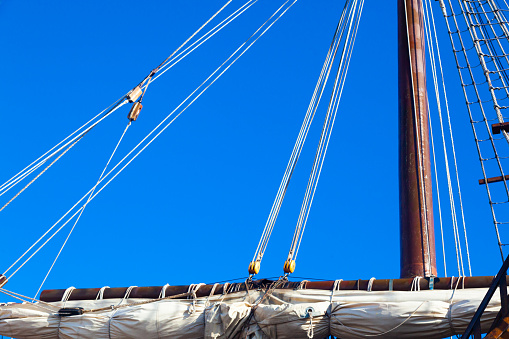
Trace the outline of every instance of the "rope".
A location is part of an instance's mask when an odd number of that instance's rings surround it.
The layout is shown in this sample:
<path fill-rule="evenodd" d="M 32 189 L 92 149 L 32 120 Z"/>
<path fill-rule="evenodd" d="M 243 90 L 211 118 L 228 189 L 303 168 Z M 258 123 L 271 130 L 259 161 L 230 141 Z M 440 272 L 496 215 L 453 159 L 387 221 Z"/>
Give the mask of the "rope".
<path fill-rule="evenodd" d="M 111 288 L 108 286 L 103 286 L 99 291 L 96 297 L 96 300 L 102 300 L 104 296 L 104 292 L 106 288 Z"/>
<path fill-rule="evenodd" d="M 348 24 L 343 27 L 346 34 L 330 100 L 327 111 L 313 165 L 310 175 L 293 238 L 287 258 L 287 263 L 296 260 L 300 245 L 306 225 L 316 189 L 320 176 L 329 143 L 346 77 L 361 16 L 364 0 L 354 0 L 350 8 L 348 16 Z M 345 6 L 351 4 L 348 0 Z"/>
<path fill-rule="evenodd" d="M 371 335 L 367 334 L 363 334 L 363 333 L 356 330 L 348 327 L 346 326 L 342 323 L 341 322 L 337 316 L 333 315 L 332 315 L 344 329 L 352 333 L 362 337 L 375 337 L 385 335 L 395 330 L 404 324 L 414 316 L 417 312 L 427 301 L 423 301 L 406 319 L 399 324 L 389 330 L 386 331 L 381 333 Z"/>
<path fill-rule="evenodd" d="M 168 122 L 125 164 L 102 186 L 91 196 L 90 200 L 92 200 L 113 180 L 136 158 L 166 129 L 185 111 L 214 83 L 261 37 L 294 5 L 297 0 L 295 0 L 286 6 L 291 0 L 288 0 L 266 21 L 236 50 L 203 82 L 167 116 L 147 135 L 121 160 L 98 182 L 101 183 L 107 178 L 139 147 L 169 119 L 178 110 L 194 95 L 196 95 L 185 107 Z M 38 243 L 72 211 L 91 191 L 91 189 L 69 210 L 45 233 L 12 265 L 6 270 L 9 271 L 18 262 Z M 9 279 L 22 267 L 50 240 L 73 218 L 78 214 L 83 207 L 81 207 L 59 228 L 27 259 L 10 275 Z M 204 87 L 197 95 L 196 93 L 203 87 Z"/>
<path fill-rule="evenodd" d="M 66 144 L 45 158 L 40 160 L 42 158 L 101 115 L 105 111 L 107 111 L 106 115 L 91 127 L 94 127 L 101 121 L 112 113 L 121 106 L 121 102 L 126 98 L 127 94 L 121 98 L 100 113 L 52 148 L 0 186 L 0 196 L 4 194 L 21 181 L 36 170 L 43 164 L 68 144 Z M 149 84 L 159 77 L 152 78 L 155 73 L 163 66 L 167 66 L 169 64 L 163 65 L 169 60 L 193 38 L 211 21 L 229 5 L 232 0 L 229 0 L 225 5 L 210 18 L 181 45 L 166 59 L 143 80 L 140 83 L 140 85 L 148 81 L 143 87 L 143 91 L 140 100 L 139 98 L 140 103 L 147 90 Z M 245 7 L 247 5 L 241 6 L 242 11 L 237 10 L 234 14 L 237 14 L 231 19 L 232 15 L 228 16 L 229 21 L 218 29 L 181 58 L 172 64 L 170 68 L 172 67 L 181 60 L 214 35 L 225 27 L 251 6 L 259 0 L 251 0 L 247 3 L 253 2 L 249 6 Z M 44 170 L 3 207 L 0 210 L 1 211 L 30 185 L 43 174 L 47 170 Z M 194 43 L 184 51 L 184 52 L 194 45 Z M 113 106 L 113 108 L 108 111 L 108 109 Z M 67 143 L 73 142 L 72 140 Z M 221 24 L 224 23 L 225 19 Z M 51 167 L 52 163 L 48 168 Z"/>
<path fill-rule="evenodd" d="M 160 68 L 157 75 L 153 77 L 152 81 L 155 81 L 157 79 L 170 69 L 172 68 L 183 59 L 201 45 L 208 40 L 234 20 L 242 14 L 248 9 L 255 4 L 259 0 L 250 0 L 247 2 L 233 13 L 210 30 L 182 51 L 176 55 Z"/>
<path fill-rule="evenodd" d="M 66 149 L 55 159 L 34 178 L 17 193 L 6 203 L 0 208 L 0 212 L 3 210 L 13 201 L 24 191 L 34 182 L 41 176 L 54 164 L 73 147 L 74 147 L 79 140 L 87 133 L 91 130 L 89 129 L 84 133 Z"/>
<path fill-rule="evenodd" d="M 140 103 L 151 81 L 151 79 L 155 73 L 157 73 L 160 68 L 170 59 L 183 47 L 194 37 L 209 23 L 220 13 L 233 1 L 231 0 L 230 0 L 224 5 L 211 17 L 190 36 L 173 52 L 158 66 L 153 70 L 150 73 L 140 85 L 147 80 L 148 80 L 146 86 L 145 85 L 145 90 L 141 96 L 140 101 Z"/>
<path fill-rule="evenodd" d="M 190 308 L 189 309 L 189 313 L 192 314 L 196 311 L 196 300 L 197 296 L 196 293 L 199 289 L 200 287 L 204 285 L 204 283 L 200 283 L 198 284 L 193 284 L 189 285 L 188 292 L 188 299 L 192 298 L 192 304 Z"/>
<path fill-rule="evenodd" d="M 94 125 L 93 121 L 103 114 L 104 114 L 103 119 L 108 115 L 123 105 L 123 98 L 120 98 L 113 104 L 108 107 L 84 124 L 46 152 L 0 186 L 0 196 L 4 194 L 6 189 L 7 191 L 46 162 L 57 153 L 78 138 L 79 136 L 72 137 L 79 132 L 83 129 L 87 128 L 87 126 L 91 124 Z M 56 148 L 60 146 L 63 142 L 65 144 L 52 153 L 51 152 Z M 69 138 L 71 140 L 65 143 Z M 47 154 L 51 153 L 50 155 Z"/>
<path fill-rule="evenodd" d="M 307 337 L 310 338 L 310 339 L 314 337 L 314 333 L 313 322 L 313 317 L 311 313 L 308 313 L 309 315 L 310 322 L 307 333 Z"/>
<path fill-rule="evenodd" d="M 372 277 L 372 279 L 371 277 L 368 283 L 367 290 L 369 292 L 373 291 L 372 290 L 373 284 L 376 279 L 377 278 Z"/>
<path fill-rule="evenodd" d="M 508 59 L 499 40 L 503 39 L 508 40 L 507 29 L 505 25 L 505 20 L 501 21 L 497 13 L 491 22 L 481 2 L 477 1 L 464 1 L 458 0 L 458 5 L 460 9 L 460 15 L 455 13 L 451 0 L 447 1 L 452 15 L 448 16 L 444 10 L 449 35 L 461 81 L 478 153 L 485 183 L 487 177 L 484 162 L 494 159 L 502 177 L 505 177 L 500 157 L 497 152 L 495 141 L 491 132 L 490 123 L 491 119 L 487 116 L 483 105 L 486 101 L 481 99 L 478 86 L 484 83 L 490 94 L 497 120 L 502 123 L 503 117 L 500 110 L 507 108 L 499 105 L 495 91 L 501 88 L 493 83 L 498 81 L 502 83 L 502 89 L 507 90 L 506 82 L 509 78 L 506 73 L 507 67 L 501 67 L 503 59 L 507 65 Z M 482 69 L 478 74 L 486 80 L 482 83 L 476 82 L 473 68 L 470 64 L 467 52 L 471 49 L 466 47 L 463 39 L 462 34 L 469 34 L 468 38 L 473 42 L 473 47 Z M 487 183 L 485 186 L 492 215 L 496 235 L 502 260 L 504 260 L 503 247 L 498 227 L 499 222 L 496 217 L 495 208 L 499 203 L 493 202 L 489 186 Z M 483 156 L 480 144 L 484 140 L 489 143 L 494 154 L 487 157 Z M 493 25 L 499 25 L 503 32 L 502 36 L 496 35 L 490 38 L 486 25 L 493 31 Z M 483 140 L 477 137 L 478 131 L 478 122 L 487 129 L 481 132 L 489 137 Z M 476 100 L 468 99 L 467 86 L 471 86 Z M 458 24 L 457 17 L 464 18 L 464 29 L 460 29 Z M 509 190 L 507 182 L 503 179 L 506 196 L 509 200 Z M 461 48 L 456 48 L 453 34 L 456 34 Z M 474 110 L 476 106 L 482 118 L 474 118 Z M 501 50 L 498 54 L 492 40 L 496 40 Z M 457 52 L 462 54 L 465 66 L 461 65 Z M 491 62 L 495 66 L 496 71 L 489 70 L 487 65 Z M 488 24 L 484 24 L 482 18 L 483 13 L 488 20 Z M 509 142 L 508 134 L 504 130 L 503 138 Z M 455 29 L 451 30 L 449 19 L 454 23 Z M 463 72 L 467 72 L 468 79 L 464 80 Z M 498 79 L 491 79 L 492 74 L 498 75 Z M 509 92 L 505 91 L 505 99 L 509 98 Z M 489 51 L 487 55 L 483 50 L 483 46 Z M 479 37 L 477 31 L 479 31 L 481 37 Z M 490 2 L 490 6 L 495 5 Z"/>
<path fill-rule="evenodd" d="M 36 300 L 22 295 L 17 293 L 0 288 L 0 292 L 8 296 L 21 301 L 26 304 L 27 300 L 35 302 L 33 304 L 33 305 L 42 309 L 44 309 L 52 313 L 56 312 L 55 311 L 55 307 L 52 305 L 39 300 Z M 47 306 L 47 307 L 40 305 L 42 304 Z"/>
<path fill-rule="evenodd" d="M 276 221 L 292 175 L 306 139 L 312 122 L 323 93 L 331 71 L 337 49 L 339 45 L 338 38 L 338 34 L 343 24 L 347 8 L 345 5 L 328 51 L 319 77 L 316 85 L 303 122 L 289 160 L 284 174 L 267 220 L 264 227 L 261 237 L 253 257 L 253 261 L 261 262 L 266 249 Z"/>
<path fill-rule="evenodd" d="M 82 207 L 70 231 L 61 247 L 54 260 L 42 282 L 37 291 L 34 298 L 38 295 L 54 266 L 66 244 L 74 230 L 84 211 L 86 207 L 90 201 L 93 194 L 96 188 L 104 174 L 108 166 L 117 150 L 127 131 L 131 124 L 131 121 L 129 121 L 123 132 L 114 149 L 100 175 L 96 183 L 93 187 L 89 195 L 87 200 Z"/>
<path fill-rule="evenodd" d="M 432 39 L 430 24 L 429 20 L 428 3 L 424 1 L 423 6 L 423 11 L 425 19 L 424 23 L 428 48 L 429 57 L 430 55 L 434 85 L 435 95 L 437 103 L 439 117 L 440 123 L 444 155 L 449 193 L 449 198 L 451 209 L 451 215 L 454 234 L 457 235 L 457 222 L 454 201 L 454 197 L 452 193 L 452 187 L 450 177 L 449 165 L 446 146 L 442 119 L 441 102 L 436 70 L 436 63 L 433 46 L 431 43 Z M 432 120 L 430 112 L 428 112 L 429 116 L 429 122 L 433 154 L 436 183 L 437 192 L 441 234 L 445 277 L 447 275 L 444 234 L 443 234 L 442 211 L 439 191 L 438 176 L 436 162 L 434 142 Z M 460 267 L 460 260 L 461 250 L 458 251 L 458 239 L 455 235 L 455 244 L 459 275 L 460 273 L 461 275 L 462 263 Z M 435 29 L 434 22 L 433 22 L 433 26 Z"/>

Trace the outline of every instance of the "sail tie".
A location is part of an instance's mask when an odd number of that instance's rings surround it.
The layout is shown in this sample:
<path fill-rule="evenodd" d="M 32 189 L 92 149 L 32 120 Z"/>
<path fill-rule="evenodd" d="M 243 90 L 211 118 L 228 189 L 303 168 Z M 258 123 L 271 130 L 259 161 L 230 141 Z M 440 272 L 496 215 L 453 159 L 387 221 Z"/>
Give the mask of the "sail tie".
<path fill-rule="evenodd" d="M 166 289 L 171 286 L 169 284 L 165 284 L 162 288 L 159 296 L 159 299 L 164 299 L 166 296 Z"/>
<path fill-rule="evenodd" d="M 62 297 L 61 302 L 63 302 L 63 306 L 64 308 L 66 304 L 70 297 L 72 293 L 76 288 L 72 286 L 68 288 L 67 288 L 64 293 Z"/>
<path fill-rule="evenodd" d="M 211 290 L 205 302 L 205 307 L 207 307 L 211 304 L 209 302 L 210 296 L 211 298 L 214 294 L 216 289 L 219 284 L 220 283 L 215 283 L 211 289 Z"/>
<path fill-rule="evenodd" d="M 200 283 L 198 284 L 193 284 L 189 285 L 188 292 L 188 299 L 191 299 L 192 297 L 192 302 L 191 307 L 190 307 L 188 312 L 191 314 L 193 314 L 196 310 L 196 305 L 197 297 L 196 293 L 199 289 L 201 286 L 205 285 L 204 283 Z"/>
<path fill-rule="evenodd" d="M 420 282 L 422 278 L 423 277 L 417 276 L 413 278 L 411 286 L 411 291 L 420 291 Z"/>
<path fill-rule="evenodd" d="M 332 304 L 334 296 L 335 296 L 335 292 L 340 290 L 341 282 L 344 280 L 342 279 L 338 279 L 340 280 L 335 280 L 331 291 L 330 302 Z"/>
<path fill-rule="evenodd" d="M 104 286 L 100 288 L 96 297 L 96 300 L 103 300 L 104 294 L 104 292 L 106 288 L 111 288 L 108 286 Z"/>
<path fill-rule="evenodd" d="M 370 278 L 368 282 L 367 291 L 370 292 L 372 291 L 373 284 L 376 279 L 377 278 L 373 277 L 371 278 Z"/>

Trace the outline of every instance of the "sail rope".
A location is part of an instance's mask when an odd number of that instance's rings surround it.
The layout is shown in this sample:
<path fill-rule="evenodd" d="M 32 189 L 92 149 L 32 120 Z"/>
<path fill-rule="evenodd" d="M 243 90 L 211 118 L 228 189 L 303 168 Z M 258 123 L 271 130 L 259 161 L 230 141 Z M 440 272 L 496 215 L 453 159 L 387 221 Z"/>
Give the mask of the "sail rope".
<path fill-rule="evenodd" d="M 349 66 L 362 13 L 364 1 L 354 0 L 351 4 L 349 11 L 347 30 L 335 79 L 331 96 L 329 103 L 318 146 L 316 151 L 312 169 L 309 178 L 294 234 L 291 244 L 285 267 L 285 273 L 293 273 L 294 266 L 296 261 L 316 190 L 328 148 L 330 139 L 334 125 Z"/>
<path fill-rule="evenodd" d="M 19 191 L 8 201 L 1 207 L 0 208 L 0 212 L 3 210 L 9 205 L 23 192 L 33 183 L 41 176 L 51 167 L 64 155 L 78 143 L 90 130 L 89 128 L 87 131 L 86 131 L 78 138 L 64 150 L 48 165 L 29 182 Z"/>
<path fill-rule="evenodd" d="M 135 159 L 156 139 L 214 83 L 243 55 L 298 1 L 296 0 L 287 0 L 244 42 L 186 98 L 171 112 L 111 169 L 99 181 L 99 185 L 96 184 L 97 191 L 89 197 L 91 201 L 108 185 Z M 16 269 L 8 278 L 9 280 L 36 254 L 57 234 L 83 209 L 83 205 L 75 211 L 73 210 L 91 193 L 91 189 L 55 223 L 26 251 L 4 272 L 4 276 L 19 262 L 58 225 L 65 218 L 73 211 L 75 212 L 36 249 Z M 131 155 L 136 151 L 135 155 Z"/>
<path fill-rule="evenodd" d="M 128 129 L 131 125 L 131 121 L 129 121 L 115 147 L 107 162 L 100 175 L 96 183 L 92 188 L 90 194 L 88 194 L 88 198 L 81 209 L 72 227 L 62 245 L 49 269 L 39 287 L 34 297 L 36 298 L 43 286 L 54 266 L 74 230 L 84 211 L 86 207 L 90 201 L 93 194 L 110 163 L 117 150 L 125 135 Z"/>
<path fill-rule="evenodd" d="M 72 133 L 33 162 L 15 175 L 0 186 L 0 197 L 12 188 L 63 150 L 68 149 L 70 145 L 74 144 L 86 134 L 111 114 L 123 106 L 127 102 L 123 97 L 107 108 Z M 38 177 L 42 174 L 41 172 Z"/>
<path fill-rule="evenodd" d="M 483 177 L 480 183 L 484 184 L 487 194 L 498 245 L 502 260 L 504 259 L 503 248 L 508 243 L 502 241 L 499 226 L 509 225 L 509 221 L 504 220 L 506 205 L 509 201 L 509 190 L 503 167 L 507 164 L 509 158 L 498 153 L 507 147 L 508 137 L 506 130 L 501 130 L 502 138 L 494 137 L 491 128 L 491 124 L 505 122 L 503 114 L 508 107 L 505 103 L 509 98 L 509 76 L 507 72 L 509 68 L 509 56 L 505 51 L 509 49 L 509 35 L 506 20 L 502 9 L 494 2 L 490 0 L 457 0 L 454 5 L 452 0 L 439 0 L 447 27 L 467 107 Z M 499 177 L 502 184 L 490 183 L 489 178 Z"/>
<path fill-rule="evenodd" d="M 260 265 L 267 247 L 270 238 L 276 221 L 292 175 L 304 145 L 311 125 L 317 109 L 320 102 L 332 68 L 341 37 L 344 31 L 347 6 L 345 5 L 334 34 L 317 82 L 296 141 L 282 179 L 271 209 L 263 230 L 260 240 L 254 254 L 252 262 L 250 264 L 250 274 L 251 276 L 257 273 L 255 269 L 251 270 L 252 265 Z"/>
<path fill-rule="evenodd" d="M 229 4 L 233 0 L 229 0 L 225 5 L 210 18 L 182 44 L 161 64 L 139 83 L 142 84 L 143 95 L 145 94 L 148 84 L 154 81 L 203 44 L 237 18 L 259 0 L 250 0 L 227 17 L 198 39 L 181 51 L 180 50 Z M 84 129 L 89 130 L 94 127 L 126 103 L 126 97 L 133 91 L 130 91 L 104 110 L 98 114 L 50 149 L 0 186 L 0 197 L 20 182 L 26 178 L 63 149 L 82 136 L 83 132 L 79 133 Z M 44 173 L 40 173 L 34 180 L 40 177 Z M 100 117 L 99 121 L 95 121 Z M 20 191 L 15 197 L 21 193 Z"/>

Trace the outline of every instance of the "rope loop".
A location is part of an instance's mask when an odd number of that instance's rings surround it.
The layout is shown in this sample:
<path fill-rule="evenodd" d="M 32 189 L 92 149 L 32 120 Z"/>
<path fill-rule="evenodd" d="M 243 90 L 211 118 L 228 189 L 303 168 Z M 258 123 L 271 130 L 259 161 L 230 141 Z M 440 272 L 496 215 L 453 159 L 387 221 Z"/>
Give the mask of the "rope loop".
<path fill-rule="evenodd" d="M 159 299 L 164 299 L 166 296 L 166 289 L 171 286 L 169 284 L 165 284 L 162 288 L 159 296 Z"/>
<path fill-rule="evenodd" d="M 71 295 L 71 294 L 76 288 L 72 286 L 68 288 L 67 288 L 64 293 L 62 297 L 61 301 L 64 302 L 64 308 L 65 306 L 65 305 L 69 299 Z"/>
<path fill-rule="evenodd" d="M 303 280 L 298 284 L 300 285 L 296 288 L 297 290 L 306 289 L 306 286 L 309 281 L 307 280 Z"/>
<path fill-rule="evenodd" d="M 420 280 L 423 278 L 419 276 L 416 276 L 415 278 L 414 276 L 411 287 L 411 291 L 420 291 Z"/>
<path fill-rule="evenodd" d="M 129 299 L 131 293 L 133 289 L 139 287 L 137 286 L 132 286 L 128 287 L 120 304 L 121 304 L 128 299 Z"/>
<path fill-rule="evenodd" d="M 374 282 L 376 279 L 377 278 L 373 277 L 369 280 L 367 288 L 368 293 L 369 292 L 373 291 L 372 290 L 372 287 Z"/>
<path fill-rule="evenodd" d="M 197 284 L 192 284 L 189 286 L 188 293 L 188 299 L 193 298 L 191 306 L 189 309 L 189 313 L 192 314 L 196 311 L 196 303 L 197 297 L 196 293 L 199 289 L 200 287 L 204 285 L 204 283 L 201 283 Z"/>
<path fill-rule="evenodd" d="M 104 296 L 104 292 L 106 288 L 111 288 L 108 286 L 103 286 L 98 292 L 97 297 L 96 295 L 96 300 L 102 300 Z"/>

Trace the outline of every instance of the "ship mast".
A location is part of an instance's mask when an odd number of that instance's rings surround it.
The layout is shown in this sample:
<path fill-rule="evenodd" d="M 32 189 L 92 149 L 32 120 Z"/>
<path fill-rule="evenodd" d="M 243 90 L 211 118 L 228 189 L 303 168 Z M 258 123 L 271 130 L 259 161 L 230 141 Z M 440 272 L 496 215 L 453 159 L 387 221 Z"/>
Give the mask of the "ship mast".
<path fill-rule="evenodd" d="M 424 27 L 422 0 L 398 0 L 398 52 L 399 72 L 398 77 L 399 109 L 399 183 L 400 205 L 400 237 L 401 277 L 406 278 L 418 276 L 436 276 L 436 267 L 431 174 L 428 121 L 428 106 L 427 102 Z"/>

